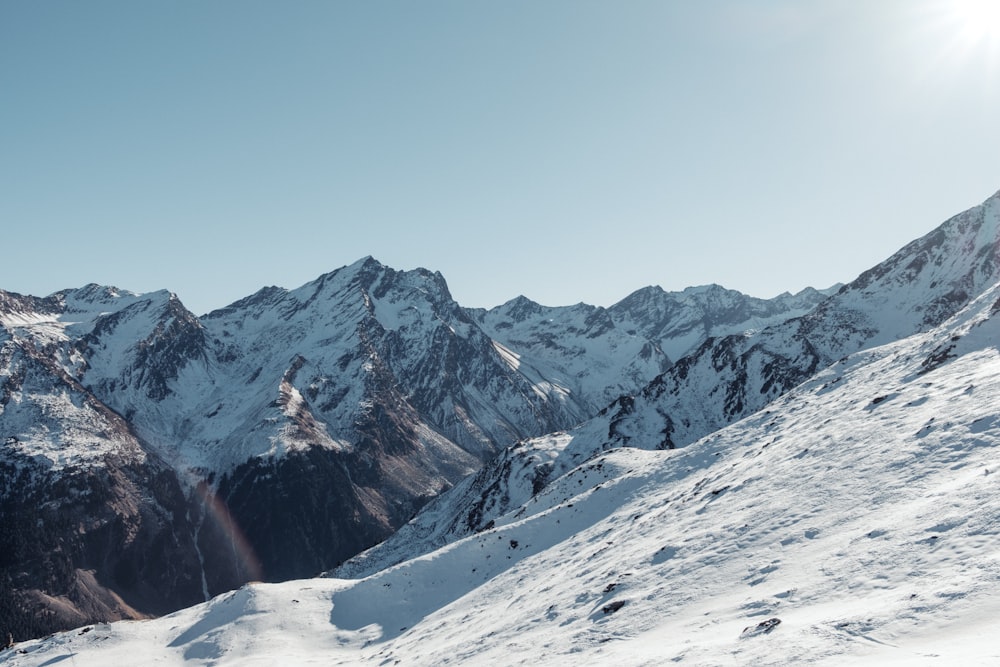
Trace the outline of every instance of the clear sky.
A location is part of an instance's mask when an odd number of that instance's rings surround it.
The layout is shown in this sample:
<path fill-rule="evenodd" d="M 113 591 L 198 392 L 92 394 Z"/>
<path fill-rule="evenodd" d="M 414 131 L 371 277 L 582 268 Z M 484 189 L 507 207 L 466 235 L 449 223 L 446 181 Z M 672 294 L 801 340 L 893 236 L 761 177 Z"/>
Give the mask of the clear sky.
<path fill-rule="evenodd" d="M 96 281 L 140 292 L 168 288 L 199 314 L 273 284 L 293 288 L 368 254 L 397 269 L 424 267 L 442 272 L 462 305 L 492 307 L 521 293 L 550 306 L 581 302 L 608 305 L 647 284 L 671 290 L 713 282 L 761 297 L 849 281 L 908 242 L 1000 190 L 1000 3 L 969 0 L 639 0 L 273 1 L 1 0 L 0 10 L 0 289 L 39 295 Z"/>

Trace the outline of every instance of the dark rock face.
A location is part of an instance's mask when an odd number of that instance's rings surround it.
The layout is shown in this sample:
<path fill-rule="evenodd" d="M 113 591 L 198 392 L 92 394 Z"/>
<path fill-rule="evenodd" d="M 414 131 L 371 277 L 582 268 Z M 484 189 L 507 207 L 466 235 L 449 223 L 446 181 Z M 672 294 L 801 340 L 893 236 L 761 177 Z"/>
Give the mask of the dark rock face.
<path fill-rule="evenodd" d="M 774 617 L 760 622 L 753 626 L 746 627 L 740 634 L 740 638 L 743 639 L 755 637 L 770 633 L 776 629 L 781 622 L 779 618 Z"/>
<path fill-rule="evenodd" d="M 248 580 L 279 581 L 318 574 L 385 538 L 416 511 L 420 503 L 415 499 L 390 506 L 380 489 L 355 485 L 350 470 L 365 462 L 345 460 L 338 454 L 318 449 L 311 449 L 277 460 L 246 463 L 220 479 L 216 501 L 229 511 L 230 525 L 220 516 L 212 516 L 201 533 L 202 547 L 205 554 L 219 554 L 219 545 L 236 544 L 246 551 L 230 554 L 237 559 L 238 570 L 231 573 L 220 567 L 209 567 L 216 577 L 207 583 L 212 594 L 228 590 Z M 377 483 L 377 473 L 363 470 L 371 479 Z M 232 535 L 238 529 L 243 535 Z"/>
<path fill-rule="evenodd" d="M 0 596 L 0 627 L 19 640 L 98 621 L 107 621 L 161 614 L 202 600 L 198 561 L 186 515 L 186 500 L 174 473 L 161 465 L 109 459 L 99 468 L 62 471 L 57 476 L 28 464 L 16 466 L 8 462 L 0 462 L 0 474 L 4 481 L 0 501 L 0 540 L 4 545 L 0 559 L 0 581 L 4 582 Z"/>

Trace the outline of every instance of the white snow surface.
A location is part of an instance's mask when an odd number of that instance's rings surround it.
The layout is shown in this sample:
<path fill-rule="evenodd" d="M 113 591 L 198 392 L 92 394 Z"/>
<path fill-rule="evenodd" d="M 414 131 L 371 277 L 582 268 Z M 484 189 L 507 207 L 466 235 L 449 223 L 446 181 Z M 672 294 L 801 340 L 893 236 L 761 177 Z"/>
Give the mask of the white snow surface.
<path fill-rule="evenodd" d="M 665 452 L 626 447 L 597 453 L 554 477 L 545 488 L 499 517 L 493 526 L 359 579 L 323 579 L 252 585 L 160 619 L 95 626 L 17 645 L 0 653 L 0 664 L 21 666 L 137 664 L 252 665 L 666 664 L 983 665 L 1000 663 L 1000 645 L 993 639 L 1000 605 L 1000 416 L 1000 317 L 995 316 L 1000 286 L 994 286 L 947 322 L 925 333 L 848 356 L 757 413 L 680 449 Z M 534 444 L 537 456 L 563 457 L 574 448 L 573 434 L 556 434 Z"/>
<path fill-rule="evenodd" d="M 89 285 L 80 289 L 60 292 L 45 300 L 34 300 L 40 307 L 25 309 L 10 306 L 19 302 L 0 294 L 0 356 L 0 377 L 6 385 L 14 377 L 13 389 L 0 409 L 4 430 L 1 434 L 15 464 L 21 458 L 31 459 L 47 470 L 56 471 L 69 467 L 101 466 L 107 454 L 122 456 L 141 462 L 146 455 L 120 418 L 106 411 L 71 379 L 69 372 L 80 366 L 81 358 L 65 344 L 71 337 L 66 331 L 76 328 L 90 329 L 103 314 L 141 302 L 144 297 L 112 288 Z M 40 361 L 25 353 L 21 346 L 26 343 L 33 349 L 53 349 L 51 363 Z M 146 298 L 169 298 L 169 293 L 148 294 Z"/>

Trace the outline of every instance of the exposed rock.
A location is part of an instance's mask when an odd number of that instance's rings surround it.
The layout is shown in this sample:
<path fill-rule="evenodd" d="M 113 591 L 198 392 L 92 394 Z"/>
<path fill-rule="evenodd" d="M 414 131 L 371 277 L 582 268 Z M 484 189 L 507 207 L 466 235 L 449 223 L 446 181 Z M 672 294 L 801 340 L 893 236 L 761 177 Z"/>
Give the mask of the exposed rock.
<path fill-rule="evenodd" d="M 750 638 L 770 633 L 777 628 L 781 621 L 779 618 L 774 617 L 760 622 L 754 626 L 748 626 L 741 632 L 740 637 L 743 638 Z"/>

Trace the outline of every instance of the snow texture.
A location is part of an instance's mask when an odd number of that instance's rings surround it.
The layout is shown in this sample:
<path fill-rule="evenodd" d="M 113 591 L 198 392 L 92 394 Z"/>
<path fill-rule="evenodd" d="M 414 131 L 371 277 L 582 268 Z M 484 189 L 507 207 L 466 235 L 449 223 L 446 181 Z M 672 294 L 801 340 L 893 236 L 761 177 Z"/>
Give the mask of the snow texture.
<path fill-rule="evenodd" d="M 819 307 L 837 322 L 853 312 L 855 326 L 815 358 L 822 359 L 845 345 L 863 348 L 822 365 L 761 409 L 675 449 L 662 449 L 662 422 L 654 416 L 630 423 L 628 447 L 607 433 L 607 419 L 523 443 L 496 461 L 515 494 L 492 509 L 493 519 L 457 533 L 431 520 L 410 524 L 435 528 L 441 545 L 426 551 L 426 535 L 409 534 L 413 553 L 393 565 L 386 560 L 362 577 L 363 556 L 356 577 L 255 584 L 157 620 L 96 626 L 24 643 L 0 653 L 0 665 L 133 663 L 227 665 L 262 664 L 627 664 L 631 665 L 812 664 L 986 665 L 1000 663 L 1000 649 L 993 638 L 1000 597 L 1000 497 L 996 465 L 1000 448 L 1000 282 L 986 279 L 996 258 L 976 248 L 996 248 L 997 197 L 986 208 L 946 225 L 940 241 L 924 239 L 893 257 L 885 271 L 865 275 Z M 472 489 L 475 477 L 426 508 L 446 519 L 449 496 L 490 497 Z M 976 260 L 972 270 L 952 258 L 955 239 L 972 239 L 962 258 Z M 907 273 L 926 299 L 921 306 L 898 279 Z M 875 284 L 872 298 L 893 297 L 877 306 L 855 296 Z M 924 254 L 931 259 L 930 279 L 913 263 Z M 963 297 L 945 297 L 957 287 L 968 286 Z"/>

